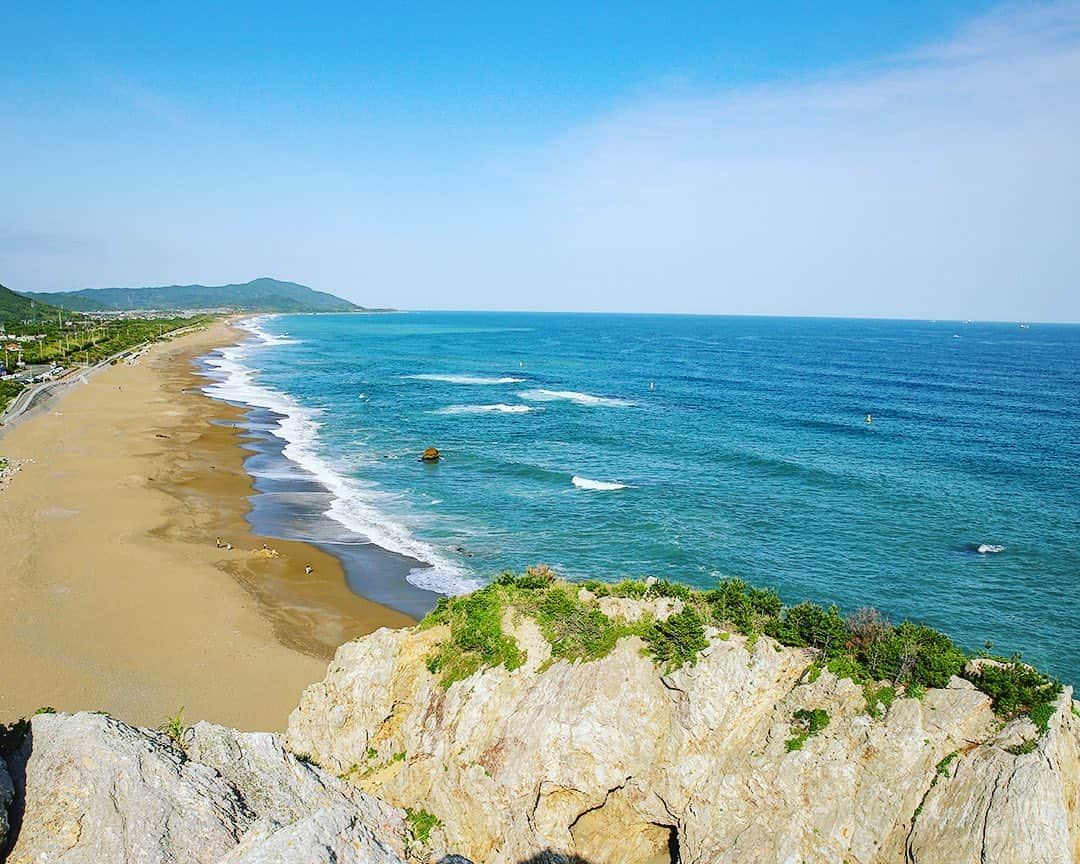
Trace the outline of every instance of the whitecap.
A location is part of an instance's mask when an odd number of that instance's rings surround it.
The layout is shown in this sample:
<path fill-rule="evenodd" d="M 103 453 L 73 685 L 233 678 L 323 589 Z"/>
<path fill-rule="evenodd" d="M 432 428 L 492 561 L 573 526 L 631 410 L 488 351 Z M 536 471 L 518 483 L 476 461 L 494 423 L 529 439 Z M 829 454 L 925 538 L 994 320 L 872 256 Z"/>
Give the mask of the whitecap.
<path fill-rule="evenodd" d="M 596 491 L 612 491 L 630 488 L 628 485 L 615 482 L 608 482 L 589 479 L 574 475 L 572 478 L 573 485 L 579 488 Z"/>
<path fill-rule="evenodd" d="M 979 554 L 995 554 L 1003 552 L 1007 549 L 1004 545 L 992 544 L 984 544 L 986 543 L 977 545 L 975 551 Z"/>
<path fill-rule="evenodd" d="M 333 496 L 326 515 L 380 547 L 428 564 L 411 572 L 407 578 L 413 585 L 446 594 L 466 593 L 483 584 L 468 571 L 445 558 L 431 545 L 414 537 L 408 527 L 395 521 L 380 510 L 378 505 L 391 500 L 394 496 L 341 473 L 321 454 L 319 447 L 319 411 L 302 405 L 293 396 L 257 382 L 255 369 L 245 363 L 249 355 L 284 342 L 259 326 L 262 319 L 247 319 L 239 324 L 254 337 L 239 344 L 223 348 L 203 358 L 210 378 L 215 381 L 202 389 L 210 396 L 246 406 L 270 409 L 279 419 L 268 431 L 285 442 L 282 455 L 315 477 Z"/>
<path fill-rule="evenodd" d="M 523 383 L 526 379 L 514 377 L 492 377 L 445 374 L 417 374 L 413 375 L 400 376 L 406 379 L 439 382 L 461 385 L 498 385 L 518 383 Z"/>
<path fill-rule="evenodd" d="M 522 414 L 537 410 L 530 406 L 524 405 L 514 405 L 500 403 L 488 405 L 455 405 L 441 409 L 434 413 L 451 415 L 456 414 L 492 413 Z"/>
<path fill-rule="evenodd" d="M 615 398 L 597 396 L 590 394 L 573 391 L 560 391 L 544 389 L 531 389 L 518 393 L 519 397 L 528 401 L 539 401 L 543 402 L 564 400 L 580 405 L 596 407 L 604 406 L 609 407 L 627 407 L 635 404 L 631 401 Z"/>

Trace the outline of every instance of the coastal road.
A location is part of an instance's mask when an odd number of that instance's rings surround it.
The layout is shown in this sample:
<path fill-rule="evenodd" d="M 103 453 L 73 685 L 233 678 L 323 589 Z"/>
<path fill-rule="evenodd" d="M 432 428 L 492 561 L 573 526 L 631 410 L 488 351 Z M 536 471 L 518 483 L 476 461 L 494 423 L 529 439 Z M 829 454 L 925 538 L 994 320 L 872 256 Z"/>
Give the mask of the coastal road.
<path fill-rule="evenodd" d="M 84 382 L 88 377 L 126 356 L 140 351 L 153 344 L 154 340 L 150 340 L 109 356 L 92 365 L 73 369 L 61 378 L 32 385 L 18 394 L 0 415 L 0 437 L 5 429 L 13 425 L 25 416 L 33 407 L 45 405 L 53 398 L 65 390 Z M 195 327 L 186 327 L 163 335 L 171 339 L 201 328 Z"/>

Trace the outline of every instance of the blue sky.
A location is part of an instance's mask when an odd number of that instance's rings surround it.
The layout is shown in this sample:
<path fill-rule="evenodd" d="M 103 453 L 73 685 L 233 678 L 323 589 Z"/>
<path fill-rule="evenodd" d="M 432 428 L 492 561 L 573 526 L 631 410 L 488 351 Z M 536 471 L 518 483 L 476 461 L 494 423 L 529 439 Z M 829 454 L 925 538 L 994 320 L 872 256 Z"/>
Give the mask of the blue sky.
<path fill-rule="evenodd" d="M 19 290 L 246 280 L 260 274 L 292 279 L 366 303 L 411 308 L 493 308 L 1080 320 L 1080 3 L 1001 5 L 971 2 L 758 4 L 324 4 L 317 9 L 264 5 L 22 4 L 9 7 L 0 34 L 0 175 L 6 205 L 0 215 L 0 282 Z"/>

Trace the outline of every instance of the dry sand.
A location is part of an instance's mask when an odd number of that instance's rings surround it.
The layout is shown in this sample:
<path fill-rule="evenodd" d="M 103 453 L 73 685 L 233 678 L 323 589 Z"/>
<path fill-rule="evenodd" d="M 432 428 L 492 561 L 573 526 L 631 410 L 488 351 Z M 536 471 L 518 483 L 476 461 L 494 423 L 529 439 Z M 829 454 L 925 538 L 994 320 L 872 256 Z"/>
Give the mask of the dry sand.
<path fill-rule="evenodd" d="M 137 364 L 111 366 L 49 405 L 46 412 L 7 430 L 0 440 L 0 456 L 26 462 L 0 493 L 0 722 L 8 722 L 46 705 L 61 710 L 103 710 L 139 724 L 156 725 L 183 706 L 185 721 L 207 719 L 243 729 L 280 730 L 305 685 L 322 678 L 336 645 L 381 626 L 405 626 L 411 618 L 351 594 L 338 561 L 308 544 L 265 539 L 252 534 L 245 519 L 252 482 L 242 469 L 241 430 L 210 421 L 236 421 L 242 412 L 201 395 L 191 359 L 238 338 L 224 323 L 153 347 Z M 232 552 L 214 546 L 218 536 L 234 545 Z"/>

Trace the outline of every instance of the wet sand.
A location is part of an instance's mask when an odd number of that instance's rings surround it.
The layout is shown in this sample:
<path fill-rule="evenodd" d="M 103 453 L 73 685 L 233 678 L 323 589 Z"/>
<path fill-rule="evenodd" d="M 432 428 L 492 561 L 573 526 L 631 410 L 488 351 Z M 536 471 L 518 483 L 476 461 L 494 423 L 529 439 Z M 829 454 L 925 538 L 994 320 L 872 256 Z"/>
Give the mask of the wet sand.
<path fill-rule="evenodd" d="M 280 730 L 305 685 L 322 678 L 336 645 L 382 626 L 408 626 L 411 618 L 351 593 L 338 560 L 309 544 L 255 536 L 245 520 L 252 484 L 242 465 L 240 410 L 202 396 L 191 360 L 239 337 L 223 323 L 154 347 L 134 365 L 111 366 L 49 404 L 47 410 L 6 431 L 0 439 L 0 455 L 23 465 L 0 493 L 0 548 L 5 562 L 0 574 L 0 723 L 48 706 L 61 710 L 103 710 L 137 723 L 156 725 L 183 706 L 185 721 L 206 719 L 245 729 Z M 234 550 L 215 548 L 218 536 Z"/>

